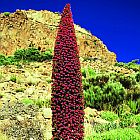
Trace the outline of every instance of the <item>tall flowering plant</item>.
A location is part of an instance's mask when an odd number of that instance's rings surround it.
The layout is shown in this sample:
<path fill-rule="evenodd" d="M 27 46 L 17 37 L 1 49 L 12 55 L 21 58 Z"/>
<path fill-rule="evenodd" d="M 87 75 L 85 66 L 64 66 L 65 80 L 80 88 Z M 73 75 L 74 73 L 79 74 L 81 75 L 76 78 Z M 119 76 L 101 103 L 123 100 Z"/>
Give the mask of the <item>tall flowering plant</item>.
<path fill-rule="evenodd" d="M 53 134 L 52 140 L 58 139 L 67 140 L 82 140 L 84 136 L 84 98 L 82 86 L 82 75 L 80 70 L 79 51 L 77 45 L 74 27 L 71 10 L 70 8 L 70 4 L 67 4 L 65 7 L 61 16 L 61 20 L 59 26 L 56 40 L 55 44 L 53 61 L 52 78 L 53 83 L 52 86 L 52 97 L 51 101 L 52 117 L 52 136 Z"/>

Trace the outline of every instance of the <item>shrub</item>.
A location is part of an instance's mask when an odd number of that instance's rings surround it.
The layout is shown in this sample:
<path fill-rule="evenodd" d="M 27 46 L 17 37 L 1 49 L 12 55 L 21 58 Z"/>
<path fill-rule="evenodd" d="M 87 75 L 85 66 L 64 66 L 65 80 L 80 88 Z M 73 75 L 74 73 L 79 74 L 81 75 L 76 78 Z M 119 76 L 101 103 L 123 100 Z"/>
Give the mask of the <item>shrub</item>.
<path fill-rule="evenodd" d="M 40 108 L 45 107 L 49 107 L 51 103 L 50 104 L 50 99 L 36 99 L 35 101 L 34 99 L 34 104 L 38 106 Z"/>
<path fill-rule="evenodd" d="M 103 103 L 105 103 L 109 104 L 114 107 L 116 107 L 120 104 L 122 104 L 124 99 L 125 99 L 126 92 L 123 86 L 118 82 L 109 82 L 107 83 L 106 83 L 103 89 L 103 94 L 104 92 L 102 99 L 103 97 Z"/>
<path fill-rule="evenodd" d="M 23 88 L 18 88 L 14 91 L 19 92 L 24 92 L 25 89 Z"/>
<path fill-rule="evenodd" d="M 19 60 L 34 61 L 42 62 L 46 60 L 51 60 L 52 58 L 52 51 L 53 50 L 49 49 L 45 52 L 40 52 L 38 49 L 33 47 L 29 47 L 28 49 L 22 49 L 18 50 L 14 53 L 14 57 Z"/>
<path fill-rule="evenodd" d="M 85 77 L 83 80 L 82 80 L 84 92 L 85 104 L 86 108 L 87 106 L 91 107 L 95 107 L 95 108 L 100 110 L 105 109 L 112 109 L 116 107 L 123 102 L 123 101 L 126 97 L 126 91 L 124 87 L 118 82 L 112 81 L 109 80 L 109 75 L 107 74 L 94 74 L 93 78 L 86 79 Z M 90 74 L 89 77 L 91 77 Z"/>
<path fill-rule="evenodd" d="M 103 132 L 112 130 L 118 128 L 120 128 L 120 125 L 119 127 L 116 123 L 112 122 L 109 122 L 111 123 L 103 124 L 96 124 L 94 127 L 95 132 L 98 133 L 103 133 Z"/>
<path fill-rule="evenodd" d="M 137 101 L 128 100 L 130 101 L 128 101 L 128 105 L 130 108 L 132 113 L 136 114 L 138 111 L 138 105 Z"/>
<path fill-rule="evenodd" d="M 109 80 L 109 75 L 104 73 L 100 74 L 102 73 L 97 73 L 94 69 L 88 66 L 89 67 L 84 68 L 83 67 L 81 71 L 82 73 L 83 79 L 82 80 L 83 84 L 83 88 L 84 90 L 89 89 L 90 85 L 98 86 L 103 87 Z"/>
<path fill-rule="evenodd" d="M 136 81 L 134 76 L 127 76 L 127 77 L 124 75 L 119 77 L 119 81 L 123 86 L 124 87 L 127 89 L 133 88 L 131 87 L 136 84 Z"/>
<path fill-rule="evenodd" d="M 140 72 L 137 72 L 136 76 L 135 77 L 137 82 L 140 82 Z"/>
<path fill-rule="evenodd" d="M 12 75 L 11 74 L 10 81 L 15 82 L 16 82 L 17 78 L 16 75 Z"/>
<path fill-rule="evenodd" d="M 10 12 L 4 12 L 5 17 L 6 16 L 9 16 L 10 14 Z"/>
<path fill-rule="evenodd" d="M 91 85 L 89 81 L 89 79 L 88 81 L 85 77 L 84 79 L 82 79 L 83 88 L 84 90 L 88 90 L 89 89 Z"/>
<path fill-rule="evenodd" d="M 136 130 L 135 129 L 127 128 L 121 129 L 123 128 L 118 128 L 120 129 L 111 130 L 107 132 L 95 134 L 92 135 L 87 137 L 86 140 L 136 140 L 140 140 L 139 137 L 140 139 L 140 136 Z"/>
<path fill-rule="evenodd" d="M 119 125 L 123 128 L 126 127 L 130 127 L 134 125 L 135 125 L 139 126 L 140 124 L 140 114 L 135 115 L 131 113 L 126 113 L 128 114 L 124 114 L 120 115 L 120 121 Z"/>
<path fill-rule="evenodd" d="M 137 58 L 136 60 L 132 60 L 132 61 L 128 63 L 118 62 L 115 63 L 115 66 L 124 67 L 124 68 L 131 69 L 135 71 L 139 71 L 140 69 L 140 65 L 139 64 L 135 64 L 139 62 L 139 60 Z"/>
<path fill-rule="evenodd" d="M 140 66 L 139 64 L 137 64 L 139 61 L 139 59 L 134 59 L 136 60 L 133 60 L 127 64 L 127 66 L 129 69 L 133 69 L 135 71 L 139 71 L 140 69 L 139 70 Z"/>
<path fill-rule="evenodd" d="M 140 84 L 137 83 L 137 84 L 132 87 L 131 89 L 127 90 L 127 93 L 126 100 L 129 100 L 127 101 L 132 100 L 137 101 L 140 97 Z"/>
<path fill-rule="evenodd" d="M 85 108 L 88 107 L 93 107 L 94 105 L 95 95 L 93 89 L 95 87 L 91 86 L 89 89 L 85 90 L 84 91 L 84 96 L 85 104 Z"/>
<path fill-rule="evenodd" d="M 89 60 L 90 62 L 94 62 L 99 59 L 95 57 L 96 58 L 89 57 L 85 57 L 83 58 L 84 60 L 82 61 L 86 61 Z"/>
<path fill-rule="evenodd" d="M 24 60 L 32 61 L 36 61 L 40 60 L 40 51 L 36 48 L 27 48 L 29 49 L 24 49 L 18 50 L 14 53 L 14 57 L 17 59 Z"/>
<path fill-rule="evenodd" d="M 139 124 L 136 128 L 136 129 L 140 134 L 140 126 Z"/>
<path fill-rule="evenodd" d="M 52 83 L 52 79 L 51 78 L 48 78 L 47 77 L 46 82 L 51 83 Z"/>
<path fill-rule="evenodd" d="M 96 73 L 94 69 L 92 67 L 88 66 L 86 67 L 81 69 L 81 72 L 83 77 L 88 79 L 91 78 L 95 78 L 96 77 Z"/>
<path fill-rule="evenodd" d="M 33 100 L 28 98 L 23 98 L 25 99 L 22 99 L 21 103 L 23 103 L 23 104 L 28 106 L 29 105 L 33 105 L 34 103 L 34 101 Z"/>
<path fill-rule="evenodd" d="M 53 138 L 51 139 L 76 139 L 80 140 L 83 139 L 84 133 L 84 129 L 83 131 L 84 125 L 83 126 L 84 120 L 84 101 L 82 87 L 82 75 L 80 71 L 79 51 L 78 50 L 76 39 L 72 17 L 69 4 L 67 4 L 62 14 L 55 45 L 54 51 L 53 64 L 52 77 L 53 81 L 52 88 L 52 97 L 51 101 L 52 117 L 52 124 L 53 132 L 52 130 Z"/>
<path fill-rule="evenodd" d="M 109 121 L 113 121 L 119 119 L 118 115 L 113 112 L 108 111 L 105 111 L 101 112 L 101 118 L 106 120 Z"/>
<path fill-rule="evenodd" d="M 16 51 L 15 50 L 14 56 L 15 58 L 20 60 L 24 60 L 26 56 L 25 55 L 25 49 L 20 49 Z"/>
<path fill-rule="evenodd" d="M 131 112 L 131 110 L 129 106 L 124 103 L 117 106 L 119 107 L 116 108 L 116 112 L 119 116 L 127 114 L 130 114 Z"/>
<path fill-rule="evenodd" d="M 96 85 L 100 85 L 98 86 L 103 87 L 109 80 L 109 75 L 107 74 L 98 74 L 96 77 Z"/>
<path fill-rule="evenodd" d="M 0 66 L 3 65 L 3 64 L 5 60 L 5 56 L 2 54 L 0 54 Z"/>
<path fill-rule="evenodd" d="M 17 63 L 15 62 L 19 62 L 12 56 L 7 56 L 7 57 L 1 54 L 0 57 L 0 66 L 5 65 L 12 65 Z"/>

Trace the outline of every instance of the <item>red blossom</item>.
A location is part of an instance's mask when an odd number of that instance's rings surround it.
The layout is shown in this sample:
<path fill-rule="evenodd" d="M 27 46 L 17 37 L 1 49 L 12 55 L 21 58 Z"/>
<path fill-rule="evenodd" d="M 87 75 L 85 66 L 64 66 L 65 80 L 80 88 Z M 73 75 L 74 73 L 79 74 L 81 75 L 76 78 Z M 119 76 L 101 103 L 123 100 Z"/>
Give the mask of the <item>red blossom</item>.
<path fill-rule="evenodd" d="M 52 134 L 53 134 L 52 140 L 56 138 L 57 139 L 71 140 L 69 139 L 77 140 L 83 140 L 84 132 L 85 131 L 81 128 L 84 128 L 83 124 L 84 122 L 84 102 L 82 84 L 82 76 L 80 70 L 79 52 L 76 39 L 73 20 L 72 18 L 72 14 L 70 8 L 70 4 L 67 4 L 64 9 L 62 14 L 60 23 L 55 44 L 53 61 L 52 78 L 53 83 L 52 86 L 52 97 L 51 101 L 52 117 L 52 126 L 53 130 Z"/>

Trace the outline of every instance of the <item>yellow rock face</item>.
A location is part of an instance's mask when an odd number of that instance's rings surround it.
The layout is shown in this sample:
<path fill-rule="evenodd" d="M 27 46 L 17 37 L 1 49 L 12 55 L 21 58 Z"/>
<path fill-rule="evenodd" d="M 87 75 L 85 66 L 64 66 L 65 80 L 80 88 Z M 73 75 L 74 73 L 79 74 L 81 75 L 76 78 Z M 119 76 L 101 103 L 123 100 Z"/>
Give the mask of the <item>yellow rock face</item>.
<path fill-rule="evenodd" d="M 57 31 L 60 19 L 60 14 L 58 13 L 54 13 L 46 10 L 42 11 L 38 11 L 30 10 L 26 11 L 22 10 L 18 10 L 14 13 L 12 13 L 8 16 L 4 16 L 4 14 L 0 14 L 0 43 L 1 41 L 0 48 L 0 53 L 1 53 L 9 55 L 13 54 L 17 49 L 23 48 L 27 48 L 31 44 L 38 48 L 41 48 L 42 51 L 44 51 L 48 48 L 54 48 L 56 36 Z M 115 53 L 109 51 L 106 46 L 102 43 L 102 41 L 83 28 L 77 25 L 74 25 L 77 39 L 77 45 L 78 43 L 80 57 L 88 57 L 97 58 L 102 61 L 104 62 L 108 62 L 110 64 L 114 64 L 116 61 L 116 57 Z"/>

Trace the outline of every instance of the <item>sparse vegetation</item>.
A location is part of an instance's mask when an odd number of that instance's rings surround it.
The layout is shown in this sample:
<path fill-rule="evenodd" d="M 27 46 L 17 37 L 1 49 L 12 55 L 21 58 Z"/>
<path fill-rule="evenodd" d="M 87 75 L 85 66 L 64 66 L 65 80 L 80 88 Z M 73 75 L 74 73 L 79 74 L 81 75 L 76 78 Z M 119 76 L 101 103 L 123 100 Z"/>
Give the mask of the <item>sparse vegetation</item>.
<path fill-rule="evenodd" d="M 140 70 L 140 64 L 136 64 L 139 62 L 139 59 L 134 59 L 136 60 L 132 60 L 132 61 L 128 63 L 121 62 L 117 62 L 116 61 L 115 66 L 124 67 L 130 69 L 132 69 L 137 72 L 138 71 Z"/>
<path fill-rule="evenodd" d="M 49 64 L 52 60 L 52 49 L 42 50 L 36 48 L 35 44 L 31 43 L 26 49 L 17 49 L 15 53 L 12 56 L 0 54 L 0 140 L 20 139 L 51 140 L 52 134 L 52 118 L 47 114 L 53 114 L 46 109 L 51 109 L 51 85 L 53 81 L 50 77 L 52 70 L 52 66 Z M 88 55 L 87 56 L 89 49 L 82 52 L 80 58 L 82 66 L 81 70 L 85 104 L 85 108 L 88 107 L 94 110 L 94 115 L 90 115 L 88 122 L 85 116 L 86 132 L 84 140 L 116 140 L 114 139 L 123 140 L 140 140 L 140 70 L 140 66 L 137 59 L 128 63 L 118 62 L 115 65 L 104 63 L 101 58 L 106 59 L 103 55 L 99 58 L 92 55 Z M 76 31 L 78 35 L 77 38 L 79 42 L 85 42 L 88 47 L 95 47 L 96 51 L 100 47 L 98 39 L 93 40 L 89 39 L 92 36 L 88 36 L 86 30 L 83 34 L 84 29 L 80 30 L 80 25 Z M 48 38 L 44 40 L 40 40 L 49 48 L 54 40 L 49 39 L 55 34 L 53 33 L 47 34 Z M 10 45 L 8 47 L 4 46 L 1 46 L 1 50 L 5 47 L 4 53 L 7 50 L 13 52 Z M 10 13 L 5 11 L 3 18 L 8 19 Z M 19 37 L 19 42 L 25 47 L 24 41 L 22 42 Z M 9 37 L 9 40 L 4 40 L 8 43 L 2 43 L 7 44 L 12 41 Z M 36 19 L 41 17 L 35 13 Z M 51 27 L 46 31 L 51 32 Z M 54 15 L 60 15 L 58 12 Z M 38 20 L 42 26 L 41 20 Z M 79 35 L 82 39 L 82 41 L 79 39 Z M 35 34 L 38 38 L 40 35 Z M 3 35 L 1 31 L 1 39 Z M 82 43 L 80 47 L 84 47 Z M 12 27 L 12 24 L 7 27 Z M 43 37 L 42 33 L 40 39 Z M 99 121 L 95 120 L 99 118 Z"/>
<path fill-rule="evenodd" d="M 99 138 L 99 134 L 104 138 L 106 138 L 105 134 L 110 135 L 116 130 L 122 128 L 126 129 L 127 128 L 135 129 L 136 136 L 138 136 L 140 132 L 140 122 L 139 109 L 140 105 L 139 94 L 139 83 L 136 79 L 137 72 L 131 76 L 124 76 L 127 82 L 127 77 L 129 82 L 135 84 L 131 84 L 130 88 L 124 87 L 119 81 L 123 74 L 113 72 L 109 73 L 97 71 L 92 68 L 93 67 L 82 67 L 83 84 L 85 99 L 86 107 L 94 108 L 98 110 L 103 110 L 99 117 L 110 122 L 107 124 L 103 124 L 93 123 L 92 127 L 86 126 L 89 127 L 89 131 L 94 132 L 94 134 L 84 138 L 86 139 Z M 36 68 L 36 73 L 40 69 L 39 62 L 31 62 L 23 64 L 21 70 L 23 70 L 23 73 L 16 73 L 20 69 L 13 65 L 1 67 L 1 79 L 0 90 L 1 88 L 0 101 L 0 108 L 1 110 L 0 123 L 9 118 L 15 118 L 17 115 L 19 119 L 25 118 L 27 112 L 29 114 L 29 110 L 24 109 L 22 117 L 20 114 L 22 114 L 15 106 L 16 101 L 15 97 L 19 96 L 19 100 L 24 107 L 29 109 L 32 105 L 39 109 L 32 111 L 36 114 L 41 114 L 43 113 L 38 111 L 41 109 L 50 107 L 51 102 L 51 98 L 44 98 L 34 89 L 37 89 L 39 81 L 45 76 L 43 75 L 39 79 L 30 73 L 29 75 L 27 74 L 27 78 L 25 81 L 22 77 L 22 82 L 17 82 L 21 74 L 25 75 L 24 74 L 26 70 L 26 65 L 29 71 L 34 71 Z M 17 84 L 21 85 L 10 90 L 12 94 L 8 94 L 8 99 L 7 98 L 7 93 L 2 90 L 2 84 L 4 84 L 5 78 L 5 73 L 2 69 L 7 68 L 10 70 L 12 67 L 16 68 L 15 73 L 11 72 L 9 76 L 12 82 L 10 83 L 15 85 Z M 117 92 L 117 96 L 116 100 L 121 99 L 119 95 L 124 90 L 126 96 L 122 96 L 124 102 L 118 102 L 117 107 L 113 107 L 113 99 L 111 103 L 106 103 L 104 99 L 109 96 L 110 102 L 114 94 L 114 99 Z M 13 122 L 7 126 L 6 134 L 10 137 L 16 137 L 15 134 L 18 128 L 17 126 L 13 127 L 11 126 L 16 124 Z M 49 73 L 52 73 L 49 69 L 47 78 L 43 81 L 46 83 L 45 88 L 53 82 L 50 78 Z M 9 106 L 14 105 L 12 107 L 4 106 L 2 107 L 1 101 L 11 99 L 9 101 Z M 39 133 L 43 133 L 44 137 L 49 137 L 51 140 L 51 131 L 46 133 L 48 136 L 45 136 L 45 131 L 41 129 Z M 47 127 L 45 126 L 36 126 L 33 121 L 34 117 L 32 117 L 32 121 L 34 125 L 31 126 L 35 128 Z M 21 125 L 21 127 L 25 133 L 28 126 Z M 43 116 L 41 115 L 35 117 L 42 119 Z M 45 67 L 41 67 L 42 71 L 40 71 L 41 74 Z M 13 136 L 9 134 L 13 131 Z M 41 65 L 45 65 L 45 63 L 40 63 Z M 5 111 L 1 108 L 8 109 Z M 30 127 L 27 132 L 31 131 Z M 17 134 L 21 137 L 24 135 Z M 26 83 L 26 87 L 22 86 Z M 7 105 L 5 101 L 3 105 Z M 30 87 L 30 90 L 25 91 Z M 1 132 L 4 134 L 6 133 L 3 131 Z M 29 135 L 24 136 L 27 138 Z M 13 113 L 11 115 L 11 109 Z M 39 121 L 41 125 L 42 121 Z M 47 91 L 43 93 L 44 95 Z M 22 98 L 20 101 L 20 96 Z M 12 109 L 15 108 L 15 111 Z M 19 107 L 20 109 L 23 107 Z M 107 134 L 110 132 L 111 134 Z M 13 112 L 15 115 L 14 117 Z"/>
<path fill-rule="evenodd" d="M 1 54 L 0 55 L 0 66 L 5 65 L 16 65 L 21 67 L 22 66 L 18 63 L 22 62 L 24 63 L 26 62 L 30 62 L 35 61 L 39 62 L 48 61 L 52 60 L 52 50 L 50 49 L 46 50 L 48 51 L 42 52 L 38 50 L 39 49 L 32 47 L 27 48 L 29 49 L 21 49 L 16 51 L 13 56 L 5 56 Z"/>
<path fill-rule="evenodd" d="M 118 119 L 119 119 L 118 115 L 113 112 L 109 111 L 105 111 L 101 113 L 101 118 L 106 120 L 109 121 L 114 121 Z"/>
<path fill-rule="evenodd" d="M 86 138 L 85 140 L 116 140 L 114 139 L 121 140 L 130 140 L 134 139 L 136 140 L 140 140 L 139 135 L 135 129 L 127 128 L 124 129 L 120 128 L 118 129 L 112 130 L 99 134 L 101 133 L 95 134 L 94 134 Z"/>
<path fill-rule="evenodd" d="M 15 82 L 16 82 L 17 78 L 16 75 L 12 75 L 11 74 L 10 81 Z"/>
<path fill-rule="evenodd" d="M 5 12 L 3 13 L 5 16 L 9 16 L 10 14 L 10 12 Z"/>

